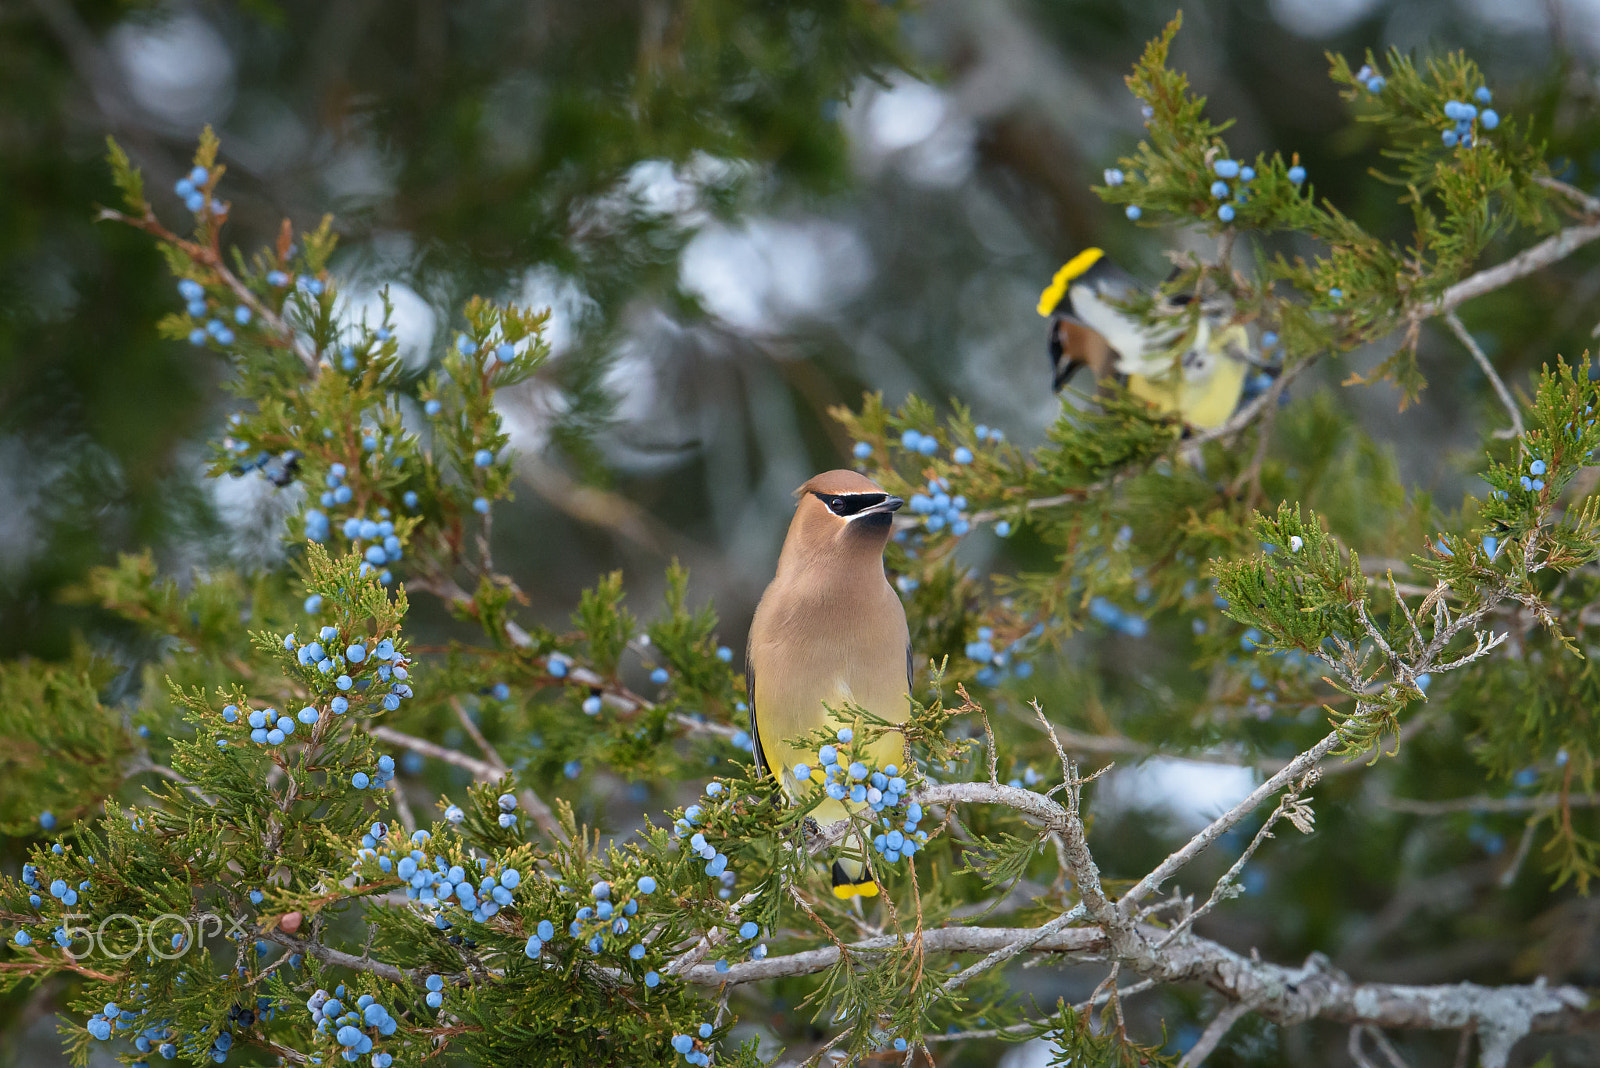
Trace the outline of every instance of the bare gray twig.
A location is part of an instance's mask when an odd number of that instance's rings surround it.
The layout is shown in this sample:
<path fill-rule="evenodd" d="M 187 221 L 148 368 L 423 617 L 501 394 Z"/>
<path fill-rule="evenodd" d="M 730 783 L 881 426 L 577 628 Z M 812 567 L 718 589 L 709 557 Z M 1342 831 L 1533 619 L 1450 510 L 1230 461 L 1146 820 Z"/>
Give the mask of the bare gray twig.
<path fill-rule="evenodd" d="M 1451 330 L 1467 349 L 1489 380 L 1501 402 L 1510 416 L 1513 434 L 1520 439 L 1526 433 L 1518 406 L 1487 356 L 1461 322 L 1453 308 L 1444 314 L 1444 320 Z"/>

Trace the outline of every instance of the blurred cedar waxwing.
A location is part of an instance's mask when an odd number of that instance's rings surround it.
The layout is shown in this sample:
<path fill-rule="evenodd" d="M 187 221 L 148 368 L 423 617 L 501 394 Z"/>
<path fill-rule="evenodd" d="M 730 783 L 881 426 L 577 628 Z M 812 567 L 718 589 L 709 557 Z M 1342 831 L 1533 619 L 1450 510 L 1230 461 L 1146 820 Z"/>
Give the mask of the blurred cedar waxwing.
<path fill-rule="evenodd" d="M 773 776 L 791 801 L 800 795 L 794 765 L 816 766 L 818 756 L 807 735 L 830 724 L 825 703 L 837 709 L 852 703 L 893 724 L 906 722 L 910 706 L 911 651 L 904 608 L 884 573 L 883 552 L 892 530 L 892 515 L 904 503 L 854 471 L 836 470 L 817 475 L 796 491 L 799 500 L 780 555 L 776 577 L 764 593 L 751 624 L 746 663 L 754 752 L 762 769 Z M 864 844 L 860 857 L 839 857 L 832 866 L 834 894 L 841 898 L 876 895 L 879 889 L 866 862 Z M 904 766 L 905 741 L 898 732 L 887 732 L 869 745 L 857 740 L 849 747 L 851 759 Z M 846 818 L 857 805 L 826 797 L 807 816 L 823 827 Z"/>
<path fill-rule="evenodd" d="M 1107 258 L 1101 249 L 1090 247 L 1062 266 L 1040 297 L 1038 313 L 1051 320 L 1049 344 L 1054 388 L 1059 391 L 1078 368 L 1089 367 L 1097 380 L 1112 374 L 1126 376 L 1129 391 L 1153 405 L 1161 414 L 1175 414 L 1188 426 L 1207 431 L 1220 426 L 1236 411 L 1251 365 L 1248 334 L 1238 323 L 1219 330 L 1226 314 L 1222 303 L 1204 304 L 1188 349 L 1175 360 L 1171 350 L 1187 327 L 1176 319 L 1171 329 L 1147 324 L 1117 305 L 1146 292 L 1146 287 Z M 1176 316 L 1193 298 L 1181 295 L 1162 300 L 1159 310 Z"/>

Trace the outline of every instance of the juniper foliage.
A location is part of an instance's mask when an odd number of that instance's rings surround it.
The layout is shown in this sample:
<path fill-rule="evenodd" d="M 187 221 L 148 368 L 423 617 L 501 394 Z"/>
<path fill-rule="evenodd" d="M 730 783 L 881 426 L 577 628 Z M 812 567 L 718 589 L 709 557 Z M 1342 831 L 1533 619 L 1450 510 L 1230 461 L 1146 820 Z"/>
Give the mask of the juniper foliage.
<path fill-rule="evenodd" d="M 889 554 L 910 615 L 917 665 L 908 762 L 897 798 L 839 828 L 809 828 L 754 771 L 736 645 L 675 566 L 659 613 L 637 617 L 620 574 L 599 578 L 560 632 L 520 622 L 521 591 L 491 558 L 493 507 L 515 489 L 495 392 L 538 372 L 548 355 L 545 311 L 472 300 L 453 344 L 420 374 L 400 361 L 391 321 L 355 322 L 341 312 L 329 222 L 246 256 L 226 247 L 225 170 L 208 133 L 194 158 L 202 206 L 186 236 L 162 221 L 123 151 L 108 155 L 124 203 L 104 216 L 152 235 L 191 305 L 158 324 L 162 336 L 208 346 L 226 365 L 239 413 L 211 456 L 217 478 L 256 472 L 302 497 L 287 528 L 291 565 L 251 576 L 219 571 L 179 584 L 143 554 L 98 571 L 75 596 L 123 619 L 149 650 L 130 679 L 88 648 L 64 664 L 0 664 L 0 817 L 8 834 L 41 833 L 24 874 L 0 881 L 0 984 L 13 991 L 62 977 L 85 1024 L 64 1037 L 77 1064 L 109 1034 L 128 1063 L 166 1045 L 181 1063 L 551 1063 L 770 1063 L 739 1021 L 797 1005 L 780 1037 L 799 1042 L 810 1020 L 844 1053 L 932 1061 L 938 1045 L 1053 1036 L 1063 1065 L 1157 1065 L 1177 1055 L 1128 1037 L 1116 970 L 1088 1003 L 1042 1011 L 1014 993 L 1000 964 L 1023 952 L 1077 952 L 1166 984 L 1188 977 L 1158 955 L 1194 921 L 1180 908 L 1138 913 L 1166 939 L 1148 953 L 1130 945 L 1108 898 L 1127 890 L 1125 920 L 1162 881 L 1100 880 L 1078 800 L 1096 789 L 1066 751 L 1088 737 L 1126 752 L 1208 750 L 1226 739 L 1249 761 L 1327 748 L 1354 761 L 1408 760 L 1411 724 L 1449 722 L 1488 790 L 1520 776 L 1550 802 L 1525 810 L 1544 879 L 1586 891 L 1600 868 L 1600 832 L 1578 798 L 1595 793 L 1591 619 L 1600 528 L 1593 491 L 1596 387 L 1575 359 L 1553 358 L 1509 436 L 1483 435 L 1482 490 L 1447 511 L 1405 487 L 1392 460 L 1316 396 L 1278 405 L 1307 367 L 1401 332 L 1384 372 L 1414 396 L 1417 325 L 1480 291 L 1494 239 L 1548 235 L 1597 207 L 1558 182 L 1512 116 L 1446 149 L 1444 103 L 1470 98 L 1483 79 L 1468 59 L 1365 58 L 1381 87 L 1332 56 L 1331 78 L 1390 143 L 1397 194 L 1417 221 L 1408 247 L 1379 239 L 1315 196 L 1294 155 L 1257 156 L 1224 225 L 1213 192 L 1227 132 L 1167 61 L 1177 21 L 1148 48 L 1128 84 L 1148 109 L 1147 136 L 1100 195 L 1154 223 L 1220 235 L 1220 257 L 1181 256 L 1170 289 L 1219 293 L 1260 344 L 1270 379 L 1221 431 L 1191 436 L 1118 389 L 1065 409 L 1044 445 L 1029 452 L 976 425 L 965 407 L 869 397 L 837 418 L 866 451 L 865 472 L 909 499 L 947 497 L 958 521 L 909 523 Z M 1159 640 L 1186 668 L 1115 694 L 1077 678 L 1057 651 L 1086 634 L 1099 641 Z M 617 781 L 694 781 L 700 798 L 611 835 L 591 794 Z M 883 892 L 866 916 L 832 897 L 813 854 L 867 844 Z M 469 773 L 475 783 L 419 813 L 395 780 L 396 754 L 425 756 Z M 411 599 L 422 595 L 481 625 L 482 642 L 423 651 L 406 638 Z M 1040 566 L 978 576 L 961 557 L 962 540 L 1003 521 Z M 1309 763 L 1249 847 L 1253 854 L 1280 818 L 1310 833 Z M 1082 702 L 1039 715 L 1027 703 L 1044 674 L 1079 684 Z M 1279 233 L 1314 238 L 1326 251 L 1310 260 L 1271 254 Z M 622 681 L 633 658 L 665 680 L 648 700 Z M 888 726 L 842 707 L 863 739 Z M 1216 901 L 1239 892 L 1237 865 L 1217 884 Z M 1016 949 L 981 941 L 1003 921 Z M 1259 241 L 1254 268 L 1227 255 Z"/>

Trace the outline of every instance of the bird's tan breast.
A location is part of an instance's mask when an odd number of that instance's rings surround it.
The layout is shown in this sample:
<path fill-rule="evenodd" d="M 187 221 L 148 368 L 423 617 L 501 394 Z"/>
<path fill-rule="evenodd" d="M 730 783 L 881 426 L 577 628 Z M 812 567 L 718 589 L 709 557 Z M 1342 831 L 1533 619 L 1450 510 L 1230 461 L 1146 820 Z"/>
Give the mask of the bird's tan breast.
<path fill-rule="evenodd" d="M 827 706 L 857 705 L 892 723 L 904 722 L 909 712 L 906 671 L 907 628 L 902 606 L 880 574 L 875 588 L 830 591 L 770 588 L 757 610 L 749 653 L 756 691 L 752 696 L 761 743 L 768 761 L 780 769 L 815 757 L 814 747 L 803 740 L 808 733 L 828 724 Z M 892 736 L 872 747 L 871 755 L 881 763 L 894 762 L 904 745 Z"/>

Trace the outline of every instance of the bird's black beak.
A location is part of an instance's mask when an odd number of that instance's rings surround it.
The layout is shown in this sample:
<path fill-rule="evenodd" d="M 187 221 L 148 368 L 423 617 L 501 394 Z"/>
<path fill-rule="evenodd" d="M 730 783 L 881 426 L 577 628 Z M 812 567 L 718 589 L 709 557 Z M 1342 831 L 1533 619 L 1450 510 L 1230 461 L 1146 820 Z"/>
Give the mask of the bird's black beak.
<path fill-rule="evenodd" d="M 864 508 L 849 517 L 849 528 L 860 531 L 887 532 L 893 524 L 893 513 L 902 507 L 904 502 L 900 497 L 887 496 L 881 501 Z"/>
<path fill-rule="evenodd" d="M 1055 364 L 1055 370 L 1053 378 L 1053 390 L 1059 393 L 1067 384 L 1071 377 L 1080 369 L 1088 365 L 1084 361 L 1070 359 L 1058 360 Z"/>

